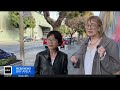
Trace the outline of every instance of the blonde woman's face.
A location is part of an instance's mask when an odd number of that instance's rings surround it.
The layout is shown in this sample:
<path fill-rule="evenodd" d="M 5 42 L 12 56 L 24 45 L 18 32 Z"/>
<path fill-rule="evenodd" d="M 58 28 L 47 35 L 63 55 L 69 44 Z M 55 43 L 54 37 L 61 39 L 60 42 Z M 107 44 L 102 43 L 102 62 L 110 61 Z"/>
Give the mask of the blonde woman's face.
<path fill-rule="evenodd" d="M 97 35 L 99 30 L 99 27 L 96 21 L 92 20 L 91 20 L 85 23 L 85 25 L 86 33 L 88 37 L 91 37 Z"/>

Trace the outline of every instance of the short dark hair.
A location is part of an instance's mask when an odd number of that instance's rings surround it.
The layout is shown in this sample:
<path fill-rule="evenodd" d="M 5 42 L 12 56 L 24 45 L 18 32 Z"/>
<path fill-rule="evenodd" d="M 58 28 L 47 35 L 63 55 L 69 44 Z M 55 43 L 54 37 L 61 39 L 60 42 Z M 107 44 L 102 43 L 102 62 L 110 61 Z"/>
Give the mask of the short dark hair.
<path fill-rule="evenodd" d="M 55 39 L 57 39 L 60 47 L 62 43 L 62 36 L 60 32 L 58 31 L 51 31 L 47 34 L 47 38 L 52 35 L 54 35 Z"/>

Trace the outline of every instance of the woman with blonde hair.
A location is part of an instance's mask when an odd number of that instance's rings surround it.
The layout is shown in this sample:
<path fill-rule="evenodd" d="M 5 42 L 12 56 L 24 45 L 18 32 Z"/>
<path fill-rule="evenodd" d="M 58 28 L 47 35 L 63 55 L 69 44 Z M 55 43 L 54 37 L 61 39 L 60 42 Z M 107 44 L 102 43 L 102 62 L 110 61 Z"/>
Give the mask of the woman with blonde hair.
<path fill-rule="evenodd" d="M 118 46 L 113 40 L 109 38 L 104 34 L 103 27 L 101 19 L 97 16 L 90 16 L 85 23 L 86 35 L 87 33 L 88 38 L 84 41 L 83 41 L 81 45 L 80 50 L 77 51 L 70 59 L 72 62 L 75 68 L 79 68 L 80 70 L 80 74 L 83 75 L 107 75 L 116 74 L 120 74 L 120 66 L 119 51 Z"/>

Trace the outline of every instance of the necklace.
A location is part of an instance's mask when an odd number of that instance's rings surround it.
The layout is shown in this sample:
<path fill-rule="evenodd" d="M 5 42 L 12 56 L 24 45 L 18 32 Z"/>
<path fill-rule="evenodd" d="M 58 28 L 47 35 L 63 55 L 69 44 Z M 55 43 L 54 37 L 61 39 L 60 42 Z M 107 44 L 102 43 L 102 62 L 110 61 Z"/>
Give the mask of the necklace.
<path fill-rule="evenodd" d="M 90 40 L 90 45 L 94 45 L 101 39 L 99 39 L 94 43 L 92 44 Z"/>

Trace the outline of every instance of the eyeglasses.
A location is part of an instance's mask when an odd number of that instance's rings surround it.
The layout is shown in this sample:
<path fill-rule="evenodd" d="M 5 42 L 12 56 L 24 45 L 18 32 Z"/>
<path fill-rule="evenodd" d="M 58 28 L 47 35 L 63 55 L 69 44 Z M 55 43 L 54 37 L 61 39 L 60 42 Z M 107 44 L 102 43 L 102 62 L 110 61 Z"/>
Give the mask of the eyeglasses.
<path fill-rule="evenodd" d="M 58 40 L 54 38 L 55 39 L 49 39 L 48 37 L 47 41 L 56 42 Z"/>
<path fill-rule="evenodd" d="M 88 25 L 87 23 L 85 26 L 86 29 L 90 28 L 89 27 L 89 25 L 91 29 L 94 29 L 98 26 L 94 24 Z"/>

